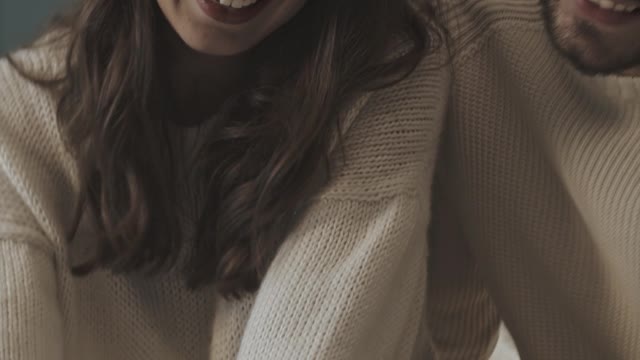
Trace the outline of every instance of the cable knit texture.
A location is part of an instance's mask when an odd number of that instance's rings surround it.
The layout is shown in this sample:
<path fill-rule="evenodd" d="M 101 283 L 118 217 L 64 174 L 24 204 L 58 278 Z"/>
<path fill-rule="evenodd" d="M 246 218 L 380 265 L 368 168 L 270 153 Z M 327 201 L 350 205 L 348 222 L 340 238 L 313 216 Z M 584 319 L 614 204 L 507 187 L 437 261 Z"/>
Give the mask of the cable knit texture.
<path fill-rule="evenodd" d="M 449 2 L 448 13 L 455 51 L 452 99 L 443 150 L 437 174 L 436 206 L 434 210 L 434 259 L 459 244 L 458 257 L 475 259 L 477 265 L 457 270 L 461 279 L 477 279 L 479 274 L 486 281 L 485 298 L 476 292 L 483 304 L 467 317 L 449 316 L 450 326 L 468 327 L 476 321 L 472 317 L 497 320 L 496 307 L 513 334 L 523 359 L 556 360 L 640 359 L 640 116 L 640 78 L 582 76 L 552 48 L 544 28 L 540 7 L 536 0 L 466 0 Z M 449 294 L 464 294 L 469 291 L 468 282 L 452 282 L 434 278 L 430 284 L 445 284 Z M 448 345 L 471 341 L 467 338 L 435 342 L 441 350 L 454 355 L 457 347 Z M 447 313 L 440 312 L 433 318 L 436 323 Z M 449 259 L 458 264 L 471 264 L 453 257 Z"/>
<path fill-rule="evenodd" d="M 78 197 L 79 180 L 75 161 L 65 149 L 55 118 L 55 101 L 49 93 L 21 78 L 4 60 L 0 62 L 0 251 L 0 360 L 63 360 L 291 359 L 425 359 L 432 350 L 426 323 L 427 291 L 427 228 L 430 215 L 430 189 L 449 83 L 448 73 L 437 66 L 443 61 L 434 55 L 423 62 L 411 76 L 395 86 L 359 97 L 347 113 L 343 152 L 336 151 L 333 159 L 336 169 L 333 180 L 316 199 L 280 249 L 258 293 L 238 301 L 225 301 L 209 288 L 189 293 L 176 272 L 149 278 L 138 275 L 116 276 L 103 270 L 84 278 L 72 278 L 67 264 L 74 249 L 63 239 L 71 223 L 72 207 Z M 17 59 L 31 71 L 48 77 L 60 69 L 59 54 L 55 50 L 37 49 L 18 52 Z M 77 244 L 92 236 L 92 226 L 84 220 L 76 237 Z"/>

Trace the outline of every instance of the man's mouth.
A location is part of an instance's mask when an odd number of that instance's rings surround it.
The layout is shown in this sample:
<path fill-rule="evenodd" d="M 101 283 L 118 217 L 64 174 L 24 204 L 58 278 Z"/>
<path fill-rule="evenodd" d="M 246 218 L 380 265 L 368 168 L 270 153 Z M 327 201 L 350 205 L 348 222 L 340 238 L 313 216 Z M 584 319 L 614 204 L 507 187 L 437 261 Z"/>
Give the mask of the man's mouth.
<path fill-rule="evenodd" d="M 615 26 L 620 26 L 640 19 L 640 2 L 633 0 L 576 0 L 577 10 L 581 17 L 593 23 L 610 27 Z"/>
<path fill-rule="evenodd" d="M 588 2 L 598 7 L 603 10 L 607 10 L 612 12 L 623 13 L 631 13 L 636 12 L 640 10 L 640 4 L 636 2 L 628 1 L 599 0 L 588 0 Z"/>

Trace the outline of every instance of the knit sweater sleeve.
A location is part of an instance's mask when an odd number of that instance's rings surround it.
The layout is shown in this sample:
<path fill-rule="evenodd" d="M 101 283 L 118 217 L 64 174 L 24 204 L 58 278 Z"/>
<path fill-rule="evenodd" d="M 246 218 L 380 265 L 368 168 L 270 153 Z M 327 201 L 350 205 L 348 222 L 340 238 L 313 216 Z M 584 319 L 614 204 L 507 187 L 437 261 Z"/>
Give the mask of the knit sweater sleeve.
<path fill-rule="evenodd" d="M 426 243 L 423 236 L 415 236 L 424 229 L 423 222 L 405 215 L 418 214 L 416 197 L 402 195 L 374 202 L 346 200 L 323 200 L 311 209 L 306 218 L 312 219 L 298 228 L 276 258 L 256 298 L 244 332 L 238 353 L 238 360 L 254 359 L 409 359 L 415 343 L 424 307 L 424 285 L 426 281 Z"/>
<path fill-rule="evenodd" d="M 62 360 L 62 323 L 56 295 L 56 284 L 53 265 L 50 257 L 40 249 L 18 242 L 12 241 L 12 237 L 4 235 L 10 240 L 0 240 L 0 358 L 16 360 Z"/>
<path fill-rule="evenodd" d="M 42 234 L 29 222 L 30 218 L 21 201 L 5 176 L 0 174 L 0 250 L 0 358 L 15 360 L 55 360 L 62 359 L 62 322 L 57 293 L 57 284 L 52 251 L 45 246 Z"/>
<path fill-rule="evenodd" d="M 57 235 L 67 230 L 64 226 L 71 214 L 69 210 L 74 202 L 71 184 L 71 173 L 63 166 L 70 163 L 58 136 L 55 120 L 55 103 L 44 90 L 21 77 L 8 63 L 5 58 L 0 63 L 0 150 L 0 359 L 22 360 L 63 359 L 63 331 L 62 309 L 59 297 L 59 262 L 64 251 L 63 240 Z M 34 57 L 30 57 L 26 51 L 16 55 L 16 59 L 24 64 L 27 71 L 38 70 L 33 65 Z M 43 53 L 41 57 L 46 58 L 49 54 Z"/>

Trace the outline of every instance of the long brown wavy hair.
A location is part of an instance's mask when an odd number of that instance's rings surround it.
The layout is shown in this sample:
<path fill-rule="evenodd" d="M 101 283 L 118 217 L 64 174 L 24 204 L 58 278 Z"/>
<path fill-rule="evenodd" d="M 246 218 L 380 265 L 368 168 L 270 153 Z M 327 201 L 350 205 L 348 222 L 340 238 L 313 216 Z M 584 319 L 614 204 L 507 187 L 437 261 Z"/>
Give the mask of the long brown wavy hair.
<path fill-rule="evenodd" d="M 10 61 L 27 78 L 53 90 L 59 95 L 57 118 L 68 147 L 77 157 L 84 185 L 83 198 L 78 214 L 88 207 L 96 219 L 101 235 L 91 240 L 96 254 L 88 261 L 74 267 L 74 273 L 81 275 L 102 267 L 117 272 L 147 271 L 154 272 L 176 265 L 179 254 L 188 254 L 182 270 L 189 285 L 195 287 L 213 283 L 224 296 L 237 296 L 256 290 L 273 257 L 296 218 L 303 212 L 308 201 L 324 183 L 314 178 L 320 173 L 330 174 L 329 145 L 331 138 L 340 132 L 340 113 L 357 94 L 390 85 L 410 74 L 422 58 L 441 43 L 433 6 L 422 1 L 419 7 L 409 0 L 309 0 L 299 14 L 252 50 L 256 61 L 252 86 L 228 99 L 199 153 L 197 165 L 192 168 L 204 190 L 204 204 L 198 215 L 194 235 L 186 240 L 177 213 L 180 202 L 175 190 L 180 183 L 175 171 L 177 160 L 170 149 L 167 122 L 157 107 L 164 102 L 160 89 L 165 85 L 159 70 L 160 28 L 167 25 L 155 0 L 116 1 L 110 0 L 84 0 L 68 15 L 57 20 L 50 31 L 64 34 L 53 41 L 67 41 L 64 73 L 57 79 L 37 79 L 21 70 L 17 60 Z M 394 48 L 404 49 L 391 57 Z"/>

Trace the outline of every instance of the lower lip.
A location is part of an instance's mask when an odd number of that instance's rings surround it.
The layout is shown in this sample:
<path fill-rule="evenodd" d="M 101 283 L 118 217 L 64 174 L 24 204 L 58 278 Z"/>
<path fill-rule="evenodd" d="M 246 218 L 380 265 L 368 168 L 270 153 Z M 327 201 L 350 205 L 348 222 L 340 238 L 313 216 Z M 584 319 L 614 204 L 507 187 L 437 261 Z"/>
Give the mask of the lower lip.
<path fill-rule="evenodd" d="M 232 25 L 237 25 L 245 23 L 251 20 L 259 14 L 260 12 L 271 0 L 258 0 L 257 3 L 245 8 L 236 9 L 224 6 L 213 0 L 197 0 L 198 3 L 202 11 L 208 16 L 219 22 Z"/>
<path fill-rule="evenodd" d="M 632 21 L 636 21 L 640 20 L 640 11 L 635 11 L 631 13 L 624 13 L 603 9 L 587 0 L 577 0 L 578 9 L 579 9 L 583 16 L 595 22 L 613 26 L 622 25 Z"/>

